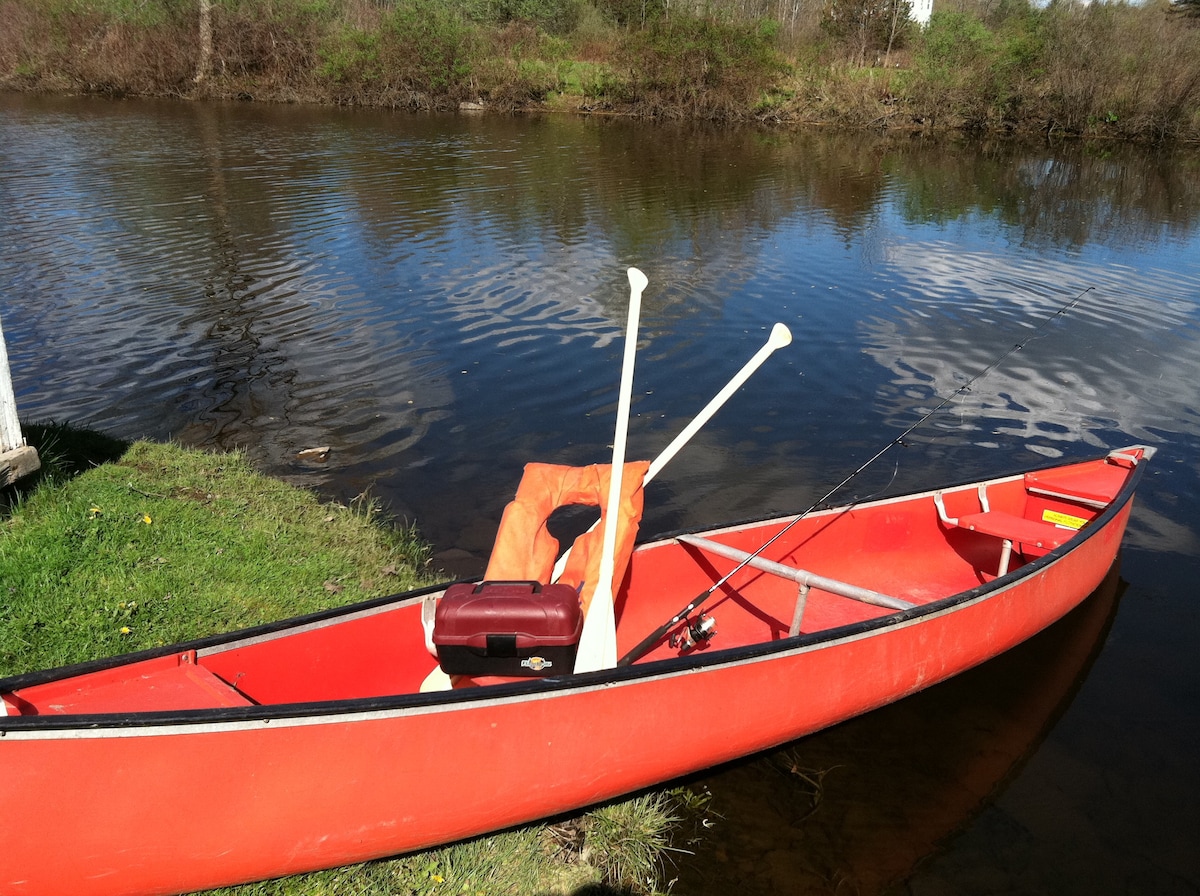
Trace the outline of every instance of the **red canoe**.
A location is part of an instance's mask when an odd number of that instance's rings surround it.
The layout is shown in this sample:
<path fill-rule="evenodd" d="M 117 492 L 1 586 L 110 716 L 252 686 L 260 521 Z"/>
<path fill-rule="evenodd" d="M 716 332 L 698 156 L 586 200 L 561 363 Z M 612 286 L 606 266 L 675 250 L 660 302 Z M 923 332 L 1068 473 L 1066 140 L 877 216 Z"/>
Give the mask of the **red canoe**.
<path fill-rule="evenodd" d="M 7 894 L 115 894 L 174 893 L 340 865 L 420 849 L 583 807 L 791 740 L 906 696 L 1004 652 L 1063 616 L 1098 586 L 1116 559 L 1147 448 L 1134 446 L 1090 461 L 842 508 L 673 536 L 637 547 L 615 602 L 618 653 L 628 653 L 767 542 L 772 543 L 715 591 L 702 610 L 665 631 L 633 662 L 593 672 L 512 679 L 420 692 L 438 662 L 428 651 L 421 608 L 443 590 L 410 593 L 195 642 L 0 681 L 5 716 L 0 717 L 0 892 Z M 681 726 L 678 713 L 699 707 L 705 724 Z M 508 654 L 520 638 L 507 637 L 487 646 Z"/>

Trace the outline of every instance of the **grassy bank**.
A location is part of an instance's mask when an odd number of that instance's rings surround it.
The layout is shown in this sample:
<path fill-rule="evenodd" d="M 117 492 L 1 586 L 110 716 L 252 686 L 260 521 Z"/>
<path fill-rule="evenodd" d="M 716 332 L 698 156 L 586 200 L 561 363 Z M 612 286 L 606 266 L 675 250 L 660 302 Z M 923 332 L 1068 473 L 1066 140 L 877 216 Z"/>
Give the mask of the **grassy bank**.
<path fill-rule="evenodd" d="M 371 522 L 372 508 L 322 505 L 312 494 L 256 474 L 240 456 L 191 452 L 168 445 L 138 443 L 114 460 L 67 479 L 44 484 L 22 501 L 6 523 L 0 545 L 0 572 L 5 598 L 0 614 L 0 675 L 154 646 L 303 613 L 416 586 L 424 576 L 425 549 L 411 531 L 386 529 Z M 53 457 L 54 445 L 38 448 L 42 458 Z M 60 443 L 72 435 L 57 432 Z"/>
<path fill-rule="evenodd" d="M 21 89 L 352 104 L 418 109 L 562 110 L 667 117 L 917 130 L 1098 136 L 1147 141 L 1200 140 L 1200 19 L 1158 0 L 1143 4 L 1053 2 L 1035 7 L 1023 0 L 939 0 L 931 25 L 922 30 L 906 19 L 907 0 L 721 0 L 667 4 L 666 0 L 207 0 L 0 0 L 0 86 Z"/>
<path fill-rule="evenodd" d="M 427 548 L 413 531 L 383 525 L 371 504 L 351 507 L 322 503 L 314 495 L 255 473 L 243 457 L 142 442 L 130 446 L 89 432 L 54 426 L 25 428 L 43 461 L 42 481 L 7 495 L 0 531 L 0 676 L 146 648 L 325 608 L 413 587 L 431 579 Z M 664 861 L 683 798 L 682 792 L 649 794 L 549 825 L 533 826 L 426 853 L 219 891 L 227 896 L 316 896 L 467 893 L 506 894 L 653 893 L 663 887 Z"/>

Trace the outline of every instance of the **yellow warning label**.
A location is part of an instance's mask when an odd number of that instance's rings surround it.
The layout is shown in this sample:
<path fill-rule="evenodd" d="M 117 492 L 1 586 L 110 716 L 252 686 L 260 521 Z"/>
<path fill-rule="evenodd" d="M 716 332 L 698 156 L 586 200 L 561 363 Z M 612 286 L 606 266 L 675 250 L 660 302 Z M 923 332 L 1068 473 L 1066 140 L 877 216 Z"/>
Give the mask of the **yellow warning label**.
<path fill-rule="evenodd" d="M 1042 516 L 1043 521 L 1074 529 L 1079 529 L 1087 522 L 1085 519 L 1064 513 L 1047 509 L 1043 511 Z"/>

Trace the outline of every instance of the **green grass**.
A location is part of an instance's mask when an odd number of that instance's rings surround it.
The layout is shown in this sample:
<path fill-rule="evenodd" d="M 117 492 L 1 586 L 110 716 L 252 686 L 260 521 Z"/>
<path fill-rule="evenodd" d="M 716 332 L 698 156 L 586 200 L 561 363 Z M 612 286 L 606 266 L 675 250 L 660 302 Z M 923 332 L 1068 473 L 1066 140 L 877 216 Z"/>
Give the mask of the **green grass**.
<path fill-rule="evenodd" d="M 212 891 L 211 896 L 388 896 L 395 894 L 418 896 L 442 894 L 462 896 L 511 894 L 515 896 L 566 894 L 597 883 L 598 877 L 594 869 L 578 864 L 557 863 L 545 845 L 545 828 L 530 827 L 411 856 Z"/>
<path fill-rule="evenodd" d="M 690 796 L 684 790 L 652 793 L 596 809 L 575 818 L 553 824 L 531 826 L 404 857 L 213 891 L 210 896 L 445 896 L 627 896 L 661 894 L 671 888 L 662 882 L 667 870 L 663 862 Z"/>
<path fill-rule="evenodd" d="M 119 458 L 61 482 L 48 481 L 18 503 L 0 531 L 0 673 L 5 675 L 144 648 L 303 613 L 415 586 L 423 581 L 427 550 L 413 532 L 377 526 L 371 519 L 373 509 L 322 504 L 313 494 L 260 475 L 240 455 L 218 455 L 141 441 Z"/>
<path fill-rule="evenodd" d="M 184 640 L 416 587 L 435 577 L 428 567 L 429 550 L 415 531 L 388 526 L 371 503 L 350 507 L 321 502 L 315 495 L 257 473 L 243 455 L 213 453 L 145 442 L 127 444 L 68 426 L 27 426 L 24 431 L 44 462 L 38 480 L 0 502 L 0 677 Z M 215 891 L 226 896 L 438 896 L 442 894 L 539 894 L 653 894 L 663 889 L 664 863 L 681 796 L 654 793 L 606 806 L 556 824 L 531 826 L 419 854 Z"/>
<path fill-rule="evenodd" d="M 639 798 L 602 807 L 586 816 L 582 823 L 584 848 L 592 861 L 596 864 L 605 880 L 627 890 L 636 892 L 656 885 L 660 876 L 663 853 L 671 849 L 672 836 L 682 819 L 675 813 L 683 806 L 681 793 L 656 792 Z"/>

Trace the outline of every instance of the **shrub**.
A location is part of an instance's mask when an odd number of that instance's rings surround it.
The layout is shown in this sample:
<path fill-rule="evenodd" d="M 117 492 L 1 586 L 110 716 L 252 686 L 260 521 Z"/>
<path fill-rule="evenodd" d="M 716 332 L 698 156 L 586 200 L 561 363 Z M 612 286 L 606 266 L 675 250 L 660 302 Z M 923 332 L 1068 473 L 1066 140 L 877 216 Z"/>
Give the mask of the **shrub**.
<path fill-rule="evenodd" d="M 251 77 L 254 85 L 305 87 L 319 61 L 318 50 L 329 23 L 336 14 L 336 8 L 323 0 L 275 0 L 268 4 L 245 0 L 222 0 L 214 5 L 213 67 L 218 76 Z"/>
<path fill-rule="evenodd" d="M 645 112 L 681 114 L 704 118 L 734 118 L 754 108 L 760 97 L 772 89 L 785 67 L 773 44 L 774 29 L 768 24 L 743 24 L 679 15 L 626 35 L 618 50 L 619 63 L 628 74 L 625 97 Z"/>
<path fill-rule="evenodd" d="M 459 13 L 436 0 L 406 0 L 385 17 L 382 24 L 381 43 L 382 61 L 388 78 L 404 89 L 455 99 L 467 89 L 475 34 Z"/>
<path fill-rule="evenodd" d="M 341 85 L 369 84 L 377 81 L 381 74 L 379 51 L 380 40 L 378 32 L 370 32 L 347 26 L 333 31 L 323 40 L 318 52 L 320 63 L 317 73 L 323 78 Z"/>
<path fill-rule="evenodd" d="M 993 35 L 983 23 L 971 15 L 959 12 L 937 12 L 932 16 L 916 55 L 917 63 L 928 77 L 949 81 L 957 74 L 968 70 L 981 62 L 985 64 L 989 61 L 994 45 Z"/>
<path fill-rule="evenodd" d="M 178 2 L 136 4 L 122 0 L 99 2 L 80 9 L 72 3 L 55 1 L 44 5 L 6 3 L 0 13 L 0 46 L 13 42 L 10 49 L 0 49 L 0 58 L 10 57 L 15 71 L 30 79 L 34 86 L 48 85 L 105 94 L 157 94 L 180 91 L 194 72 L 194 23 Z"/>
<path fill-rule="evenodd" d="M 610 18 L 618 25 L 624 27 L 643 27 L 652 22 L 658 21 L 666 16 L 669 0 L 596 0 L 596 8 Z"/>
<path fill-rule="evenodd" d="M 908 93 L 925 121 L 939 121 L 950 126 L 979 128 L 993 118 L 1003 118 L 1006 113 L 1001 97 L 1007 94 L 1004 68 L 998 64 L 998 50 L 996 36 L 977 17 L 961 12 L 935 12 L 915 49 L 914 59 L 918 77 Z"/>

